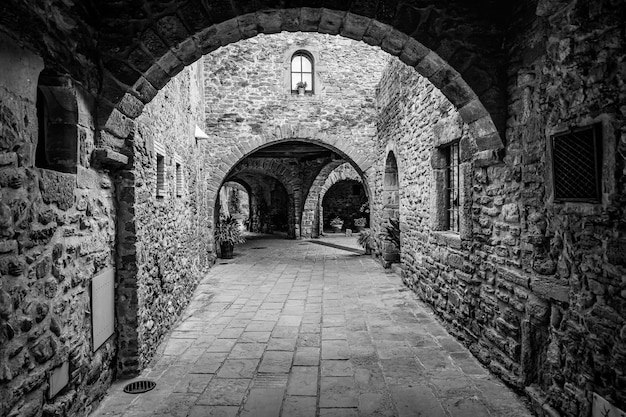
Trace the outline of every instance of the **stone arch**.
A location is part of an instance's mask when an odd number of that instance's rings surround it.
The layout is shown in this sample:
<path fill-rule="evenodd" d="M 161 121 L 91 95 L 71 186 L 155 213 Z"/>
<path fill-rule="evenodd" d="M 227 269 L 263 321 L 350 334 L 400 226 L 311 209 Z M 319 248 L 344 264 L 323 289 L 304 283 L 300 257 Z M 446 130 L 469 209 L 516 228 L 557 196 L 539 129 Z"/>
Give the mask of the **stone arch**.
<path fill-rule="evenodd" d="M 114 59 L 107 60 L 100 99 L 101 145 L 106 147 L 108 134 L 124 139 L 130 134 L 132 122 L 163 86 L 187 65 L 222 46 L 263 33 L 268 34 L 284 31 L 316 32 L 340 35 L 376 46 L 412 67 L 442 92 L 458 110 L 475 137 L 477 151 L 500 149 L 504 146 L 500 134 L 505 128 L 505 77 L 501 69 L 503 58 L 494 42 L 493 26 L 483 27 L 484 17 L 475 10 L 459 10 L 440 4 L 436 7 L 420 9 L 403 6 L 386 16 L 377 16 L 376 10 L 357 5 L 349 11 L 320 8 L 263 9 L 239 15 L 235 8 L 225 15 L 211 13 L 199 3 L 189 2 L 186 6 L 145 25 L 142 32 L 134 34 L 132 43 L 123 51 L 110 52 Z M 462 19 L 467 25 L 464 29 L 473 32 L 475 45 L 469 43 L 467 33 L 457 39 L 440 31 L 441 26 L 456 27 Z M 439 24 L 423 24 L 431 19 L 436 19 Z"/>
<path fill-rule="evenodd" d="M 278 127 L 271 132 L 265 132 L 252 141 L 239 143 L 238 147 L 233 147 L 231 154 L 223 158 L 221 164 L 215 169 L 216 175 L 208 179 L 208 189 L 215 196 L 221 185 L 244 159 L 250 156 L 256 151 L 281 142 L 290 141 L 297 141 L 305 143 L 313 143 L 326 148 L 332 150 L 344 158 L 343 162 L 348 161 L 364 183 L 367 183 L 367 173 L 373 171 L 374 154 L 366 154 L 350 144 L 355 141 L 346 141 L 334 136 L 328 136 L 322 132 L 299 125 L 286 124 Z M 297 189 L 297 202 L 294 201 L 296 209 L 296 227 L 295 236 L 301 236 L 301 219 L 300 212 L 303 201 L 303 191 L 300 185 L 294 189 L 294 196 Z M 288 167 L 277 163 L 274 168 L 285 177 L 296 174 Z M 215 201 L 209 201 L 210 207 L 214 207 Z"/>
<path fill-rule="evenodd" d="M 237 164 L 231 171 L 222 184 L 228 181 L 232 181 L 238 174 L 247 173 L 254 173 L 260 175 L 267 175 L 277 180 L 284 187 L 287 192 L 289 197 L 288 218 L 288 237 L 295 238 L 299 236 L 300 213 L 298 209 L 300 206 L 302 198 L 301 193 L 302 185 L 296 172 L 289 166 L 273 160 L 261 160 L 260 159 L 246 159 Z"/>
<path fill-rule="evenodd" d="M 382 203 L 383 208 L 382 215 L 382 228 L 391 227 L 393 221 L 400 222 L 400 172 L 398 166 L 398 159 L 395 154 L 393 146 L 388 146 L 386 154 L 385 165 L 383 175 L 383 180 Z M 400 247 L 396 247 L 391 241 L 384 241 L 382 254 L 385 262 L 395 262 L 399 261 L 400 255 Z"/>
<path fill-rule="evenodd" d="M 317 194 L 317 200 L 312 202 L 315 206 L 315 222 L 318 232 L 318 236 L 322 234 L 323 230 L 323 215 L 322 202 L 327 191 L 335 184 L 341 181 L 348 180 L 353 180 L 365 184 L 360 174 L 349 164 L 349 163 L 344 162 L 333 169 L 324 180 L 324 181 L 317 192 L 312 194 L 310 192 L 311 200 L 313 200 L 315 194 Z M 364 187 L 367 193 L 367 187 Z"/>
<path fill-rule="evenodd" d="M 357 5 L 351 12 L 321 8 L 261 9 L 250 13 L 238 15 L 234 10 L 250 9 L 233 6 L 236 1 L 230 3 L 234 9 L 225 15 L 212 14 L 199 2 L 191 1 L 179 9 L 167 11 L 132 27 L 142 29 L 105 54 L 96 121 L 97 143 L 93 156 L 94 164 L 119 168 L 115 175 L 119 193 L 118 259 L 133 259 L 136 255 L 133 205 L 135 200 L 134 190 L 135 174 L 132 169 L 132 140 L 136 127 L 135 120 L 145 107 L 168 82 L 186 66 L 222 46 L 263 33 L 268 34 L 284 31 L 298 31 L 337 34 L 375 46 L 396 57 L 426 78 L 456 106 L 475 137 L 474 152 L 503 148 L 503 142 L 496 126 L 504 127 L 505 91 L 504 76 L 496 74 L 503 64 L 488 65 L 486 56 L 476 60 L 481 44 L 468 50 L 461 45 L 466 39 L 441 41 L 442 32 L 433 32 L 436 25 L 427 24 L 429 11 L 425 10 L 423 23 L 420 10 L 410 15 L 397 9 L 401 22 L 391 17 L 376 16 L 376 10 L 366 10 Z M 243 141 L 212 170 L 207 182 L 207 190 L 212 197 L 205 205 L 211 212 L 215 205 L 215 196 L 233 166 L 256 149 L 286 140 L 301 140 L 319 144 L 333 150 L 352 163 L 365 180 L 373 176 L 375 155 L 354 149 L 347 144 L 355 142 L 296 124 L 284 124 L 269 132 L 263 132 L 248 141 Z M 132 289 L 136 283 L 136 268 L 131 261 L 118 264 L 118 281 L 129 298 L 136 297 Z M 120 375 L 133 375 L 137 369 L 136 365 L 125 365 L 119 360 Z M 129 352 L 121 353 L 132 364 L 137 353 L 131 342 Z M 478 21 L 483 21 L 479 14 L 467 13 Z M 134 321 L 131 311 L 128 315 L 131 329 Z M 218 16 L 214 22 L 209 16 Z M 449 22 L 459 23 L 456 18 Z"/>

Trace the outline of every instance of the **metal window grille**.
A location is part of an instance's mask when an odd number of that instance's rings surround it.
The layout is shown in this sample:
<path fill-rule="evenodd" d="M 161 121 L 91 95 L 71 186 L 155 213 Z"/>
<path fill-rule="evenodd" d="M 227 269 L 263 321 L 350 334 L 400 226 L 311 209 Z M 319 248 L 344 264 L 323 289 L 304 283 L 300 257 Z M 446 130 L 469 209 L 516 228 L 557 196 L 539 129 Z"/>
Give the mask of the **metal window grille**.
<path fill-rule="evenodd" d="M 555 201 L 585 201 L 596 202 L 600 200 L 601 168 L 601 136 L 600 125 L 595 125 L 552 136 L 553 180 Z"/>
<path fill-rule="evenodd" d="M 455 232 L 459 232 L 460 224 L 460 179 L 459 150 L 458 142 L 444 148 L 446 154 L 446 185 L 445 187 L 446 193 L 447 229 Z"/>
<path fill-rule="evenodd" d="M 165 197 L 165 158 L 163 155 L 157 154 L 157 197 Z"/>
<path fill-rule="evenodd" d="M 183 194 L 183 173 L 181 164 L 177 163 L 176 164 L 176 193 L 177 197 L 181 197 Z"/>

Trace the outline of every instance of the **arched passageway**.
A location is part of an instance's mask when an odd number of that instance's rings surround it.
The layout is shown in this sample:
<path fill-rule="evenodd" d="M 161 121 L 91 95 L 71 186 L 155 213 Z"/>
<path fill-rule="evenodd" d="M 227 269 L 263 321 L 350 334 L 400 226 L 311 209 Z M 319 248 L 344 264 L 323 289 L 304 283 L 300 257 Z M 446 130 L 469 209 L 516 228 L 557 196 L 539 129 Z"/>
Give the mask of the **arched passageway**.
<path fill-rule="evenodd" d="M 353 223 L 355 219 L 361 217 L 361 207 L 367 204 L 367 197 L 364 189 L 360 181 L 352 180 L 342 180 L 332 185 L 321 198 L 322 204 L 321 219 L 326 229 L 329 229 L 331 220 L 338 218 L 343 221 L 343 227 L 346 229 L 356 230 Z"/>
<path fill-rule="evenodd" d="M 251 152 L 277 142 L 308 139 L 346 154 L 371 190 L 372 223 L 379 234 L 384 223 L 385 158 L 391 143 L 401 176 L 399 203 L 404 282 L 452 327 L 494 373 L 528 394 L 539 411 L 582 417 L 591 409 L 626 407 L 622 379 L 625 314 L 621 278 L 624 274 L 623 180 L 624 150 L 619 88 L 623 83 L 623 2 L 499 2 L 484 0 L 465 5 L 434 0 L 423 5 L 346 2 L 319 7 L 278 8 L 274 5 L 200 2 L 120 2 L 69 6 L 65 3 L 8 1 L 1 7 L 0 139 L 0 271 L 4 277 L 0 295 L 0 395 L 0 414 L 81 414 L 95 402 L 114 377 L 136 374 L 154 355 L 158 344 L 185 308 L 203 272 L 213 264 L 212 226 L 217 192 L 233 166 Z M 301 97 L 266 75 L 258 85 L 235 73 L 255 59 L 224 60 L 223 51 L 263 49 L 265 36 L 281 31 L 338 34 L 396 57 L 381 71 L 362 71 L 359 80 L 379 74 L 380 80 L 344 93 L 344 72 L 324 69 L 324 47 L 311 52 L 313 72 L 338 75 L 335 85 L 322 77 Z M 293 186 L 292 234 L 298 236 L 298 207 L 306 205 L 306 187 L 318 173 L 303 177 L 299 204 Z M 273 102 L 256 108 L 255 121 L 237 113 L 256 96 Z M 55 143 L 55 134 L 68 149 L 62 164 L 42 142 Z M 331 111 L 349 101 L 348 123 L 335 123 Z M 227 93 L 233 85 L 243 99 L 229 111 Z M 262 62 L 280 66 L 294 51 L 286 46 L 278 58 Z M 591 180 L 582 191 L 567 177 L 573 173 Z M 572 159 L 566 148 L 573 142 L 585 149 Z M 57 377 L 68 384 L 53 393 L 47 391 Z M 220 134 L 236 130 L 236 140 Z M 575 192 L 562 194 L 572 182 Z"/>

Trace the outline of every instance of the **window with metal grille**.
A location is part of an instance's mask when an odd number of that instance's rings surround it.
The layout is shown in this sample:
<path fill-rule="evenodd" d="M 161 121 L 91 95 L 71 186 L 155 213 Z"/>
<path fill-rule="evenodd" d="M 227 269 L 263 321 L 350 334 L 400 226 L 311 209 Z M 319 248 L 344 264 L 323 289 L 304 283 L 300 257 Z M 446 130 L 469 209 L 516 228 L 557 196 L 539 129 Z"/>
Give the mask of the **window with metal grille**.
<path fill-rule="evenodd" d="M 441 149 L 445 152 L 446 158 L 446 176 L 445 180 L 446 204 L 446 229 L 455 232 L 459 232 L 460 226 L 460 204 L 461 206 L 460 179 L 459 147 L 458 142 Z"/>
<path fill-rule="evenodd" d="M 176 163 L 176 196 L 180 198 L 183 194 L 183 174 L 182 167 L 180 163 Z"/>
<path fill-rule="evenodd" d="M 164 197 L 166 192 L 165 189 L 165 158 L 162 154 L 157 154 L 157 191 L 156 195 L 160 198 Z"/>
<path fill-rule="evenodd" d="M 292 93 L 298 93 L 298 88 L 303 85 L 305 93 L 312 94 L 314 90 L 313 67 L 313 60 L 311 55 L 305 51 L 298 51 L 292 56 L 291 63 L 291 89 Z"/>
<path fill-rule="evenodd" d="M 601 199 L 601 126 L 599 124 L 555 135 L 551 139 L 553 164 L 553 177 L 554 197 L 555 201 L 564 201 L 597 202 Z"/>

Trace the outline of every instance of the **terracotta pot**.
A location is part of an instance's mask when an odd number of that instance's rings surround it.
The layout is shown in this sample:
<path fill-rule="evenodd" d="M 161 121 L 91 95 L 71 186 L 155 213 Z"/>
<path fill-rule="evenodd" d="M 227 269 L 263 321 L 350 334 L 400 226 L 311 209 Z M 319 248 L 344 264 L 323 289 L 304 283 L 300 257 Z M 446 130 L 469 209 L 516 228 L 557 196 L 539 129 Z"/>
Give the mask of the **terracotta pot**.
<path fill-rule="evenodd" d="M 304 87 L 300 87 L 299 89 L 298 87 L 298 94 L 302 96 L 305 95 L 305 89 Z"/>
<path fill-rule="evenodd" d="M 221 254 L 221 258 L 226 259 L 232 259 L 233 257 L 233 253 L 234 245 L 231 243 L 225 242 L 221 242 L 223 243 L 220 243 Z"/>

